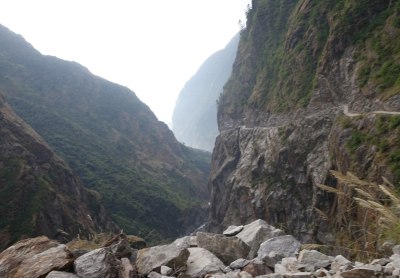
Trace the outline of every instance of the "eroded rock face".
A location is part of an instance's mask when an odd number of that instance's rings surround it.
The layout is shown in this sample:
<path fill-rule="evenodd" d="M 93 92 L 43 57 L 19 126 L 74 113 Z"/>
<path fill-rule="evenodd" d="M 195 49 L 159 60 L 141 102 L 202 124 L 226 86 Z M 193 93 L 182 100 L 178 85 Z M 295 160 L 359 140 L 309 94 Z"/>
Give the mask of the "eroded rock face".
<path fill-rule="evenodd" d="M 367 22 L 366 13 L 358 14 L 351 27 L 340 20 L 326 21 L 324 26 L 299 26 L 297 22 L 306 22 L 312 11 L 324 18 L 333 18 L 342 11 L 333 11 L 329 8 L 321 9 L 325 5 L 335 4 L 334 0 L 328 0 L 317 7 L 313 1 L 299 1 L 261 2 L 254 1 L 248 20 L 249 25 L 244 31 L 232 73 L 219 100 L 218 115 L 219 133 L 214 149 L 209 186 L 212 190 L 211 205 L 211 217 L 208 231 L 220 232 L 231 225 L 242 225 L 260 217 L 276 227 L 284 227 L 285 231 L 304 241 L 319 241 L 329 244 L 333 244 L 335 231 L 329 231 L 325 221 L 314 211 L 315 207 L 325 212 L 332 208 L 333 198 L 316 187 L 318 183 L 336 184 L 329 178 L 329 169 L 358 171 L 360 176 L 379 182 L 382 175 L 394 178 L 393 171 L 382 165 L 375 158 L 378 150 L 367 144 L 354 157 L 346 149 L 346 142 L 354 134 L 351 130 L 343 128 L 343 121 L 353 117 L 346 114 L 343 107 L 347 105 L 350 112 L 359 114 L 361 118 L 372 117 L 372 121 L 359 121 L 355 126 L 374 128 L 374 115 L 368 113 L 378 110 L 400 111 L 399 90 L 393 88 L 394 95 L 386 99 L 378 93 L 379 85 L 366 82 L 363 88 L 360 84 L 360 69 L 364 65 L 357 59 L 359 52 L 369 48 L 362 44 L 354 46 L 352 38 L 356 29 L 368 23 L 357 25 L 362 21 Z M 390 25 L 390 14 L 395 12 L 386 1 L 376 1 L 365 7 L 370 16 L 376 16 L 386 9 L 388 18 L 372 35 L 390 36 L 381 30 Z M 320 31 L 329 33 L 322 42 L 315 38 Z M 278 20 L 282 24 L 281 29 L 272 28 Z M 269 14 L 279 10 L 279 20 Z M 348 27 L 351 33 L 342 33 Z M 340 24 L 347 27 L 343 29 L 337 28 Z M 290 63 L 286 60 L 296 56 Z M 285 55 L 275 55 L 284 51 Z M 275 36 L 278 29 L 282 32 Z"/>
<path fill-rule="evenodd" d="M 139 250 L 136 261 L 136 266 L 138 273 L 146 275 L 153 271 L 160 272 L 160 268 L 164 265 L 169 267 L 173 269 L 177 272 L 182 272 L 186 266 L 186 262 L 190 254 L 186 246 L 180 247 L 174 244 L 170 244 L 168 245 L 164 245 L 147 248 Z"/>
<path fill-rule="evenodd" d="M 35 238 L 23 240 L 3 251 L 0 255 L 0 277 L 15 278 L 30 277 L 34 278 L 43 277 L 53 270 L 63 270 L 72 265 L 74 259 L 72 254 L 65 245 L 56 242 L 48 239 L 49 238 L 43 236 Z"/>
<path fill-rule="evenodd" d="M 217 256 L 224 264 L 228 265 L 234 261 L 241 258 L 246 258 L 250 250 L 250 247 L 240 239 L 235 237 L 227 237 L 223 235 L 198 232 L 197 235 L 198 246 L 207 250 L 211 252 Z"/>

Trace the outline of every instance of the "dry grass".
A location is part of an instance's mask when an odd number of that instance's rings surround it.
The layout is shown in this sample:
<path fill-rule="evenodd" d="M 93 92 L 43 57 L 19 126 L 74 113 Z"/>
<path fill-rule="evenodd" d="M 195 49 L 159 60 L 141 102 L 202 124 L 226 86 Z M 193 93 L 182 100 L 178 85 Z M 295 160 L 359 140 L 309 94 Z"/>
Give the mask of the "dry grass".
<path fill-rule="evenodd" d="M 379 256 L 379 243 L 388 240 L 399 243 L 400 241 L 400 197 L 393 185 L 386 178 L 382 178 L 383 184 L 378 184 L 362 180 L 350 173 L 343 174 L 332 170 L 332 175 L 337 179 L 339 186 L 336 188 L 324 185 L 316 185 L 326 192 L 336 193 L 338 208 L 334 217 L 336 224 L 335 229 L 338 233 L 337 241 L 340 245 L 335 247 L 335 249 L 348 251 L 347 254 L 352 257 L 361 260 L 367 260 Z M 327 215 L 316 207 L 315 210 L 322 219 L 327 219 Z"/>
<path fill-rule="evenodd" d="M 101 234 L 96 234 L 92 236 L 89 240 L 85 239 L 81 239 L 79 236 L 75 239 L 66 244 L 69 249 L 72 250 L 87 250 L 89 251 L 97 249 L 101 247 L 109 240 L 114 236 L 113 234 L 103 233 L 99 233 Z"/>

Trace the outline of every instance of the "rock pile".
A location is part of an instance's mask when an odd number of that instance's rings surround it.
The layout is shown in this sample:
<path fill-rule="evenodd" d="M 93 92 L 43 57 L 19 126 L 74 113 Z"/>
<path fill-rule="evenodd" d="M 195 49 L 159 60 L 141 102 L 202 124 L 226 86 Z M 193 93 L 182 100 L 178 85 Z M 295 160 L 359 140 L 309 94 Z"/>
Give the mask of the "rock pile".
<path fill-rule="evenodd" d="M 170 244 L 151 247 L 138 250 L 136 244 L 131 244 L 126 235 L 120 235 L 103 247 L 87 252 L 80 250 L 70 250 L 64 245 L 43 237 L 20 241 L 0 254 L 0 278 L 18 278 L 22 277 L 39 278 L 43 277 L 58 278 L 128 278 L 136 277 L 163 278 L 171 277 L 186 278 L 204 277 L 209 278 L 286 278 L 339 277 L 345 278 L 400 277 L 400 246 L 394 246 L 392 257 L 375 260 L 368 264 L 352 262 L 340 255 L 332 257 L 315 250 L 301 250 L 301 243 L 290 235 L 283 235 L 282 231 L 271 226 L 261 219 L 244 226 L 230 227 L 221 235 L 200 232 L 193 236 L 189 236 L 178 239 Z"/>

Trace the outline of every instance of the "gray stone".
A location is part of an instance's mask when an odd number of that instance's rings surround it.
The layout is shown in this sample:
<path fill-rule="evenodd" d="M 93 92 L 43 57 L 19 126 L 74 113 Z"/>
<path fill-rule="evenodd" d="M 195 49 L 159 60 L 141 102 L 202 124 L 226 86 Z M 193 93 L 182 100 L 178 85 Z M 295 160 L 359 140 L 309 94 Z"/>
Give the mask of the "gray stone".
<path fill-rule="evenodd" d="M 182 272 L 186 267 L 186 262 L 189 256 L 189 252 L 185 246 L 178 246 L 174 244 L 170 244 L 168 245 L 163 245 L 146 248 L 139 250 L 136 260 L 136 267 L 137 271 L 141 274 L 147 274 L 153 271 L 160 272 L 160 268 L 164 265 L 173 268 L 175 273 Z"/>
<path fill-rule="evenodd" d="M 190 248 L 191 246 L 191 236 L 184 236 L 186 237 L 179 238 L 175 240 L 172 244 L 180 248 Z"/>
<path fill-rule="evenodd" d="M 395 268 L 400 268 L 400 255 L 396 254 L 393 254 L 389 259 L 391 260 Z"/>
<path fill-rule="evenodd" d="M 231 263 L 229 266 L 231 269 L 241 269 L 246 266 L 246 265 L 250 263 L 250 261 L 242 258 L 240 259 L 238 259 Z"/>
<path fill-rule="evenodd" d="M 305 266 L 305 270 L 308 271 L 315 271 L 316 269 L 323 268 L 328 266 L 332 263 L 331 262 L 330 258 L 326 255 L 315 250 L 302 250 L 299 255 L 298 260 L 300 264 L 304 264 Z"/>
<path fill-rule="evenodd" d="M 250 251 L 248 257 L 250 259 L 256 257 L 260 244 L 271 238 L 283 235 L 283 231 L 272 226 L 267 224 L 264 220 L 258 219 L 243 227 L 243 230 L 239 234 L 235 235 L 250 246 Z"/>
<path fill-rule="evenodd" d="M 232 262 L 240 258 L 246 258 L 250 250 L 250 247 L 240 239 L 235 237 L 227 237 L 223 235 L 212 234 L 208 233 L 199 232 L 197 235 L 198 246 L 208 250 L 217 256 L 224 264 L 228 265 Z"/>
<path fill-rule="evenodd" d="M 281 274 L 276 273 L 272 274 L 268 274 L 266 275 L 257 276 L 254 278 L 283 278 L 285 277 Z"/>
<path fill-rule="evenodd" d="M 265 256 L 263 260 L 267 266 L 272 267 L 274 267 L 274 265 L 282 261 L 283 258 L 284 260 L 284 255 L 280 253 L 276 253 L 275 251 L 271 251 L 268 255 L 269 256 Z"/>
<path fill-rule="evenodd" d="M 285 274 L 285 278 L 313 278 L 313 274 L 310 272 L 298 272 L 296 273 L 289 273 Z"/>
<path fill-rule="evenodd" d="M 57 271 L 53 271 L 49 273 L 46 277 L 47 278 L 79 278 L 78 276 L 72 273 Z"/>
<path fill-rule="evenodd" d="M 170 275 L 173 273 L 173 269 L 167 266 L 161 266 L 160 273 L 165 276 L 169 276 Z"/>
<path fill-rule="evenodd" d="M 161 278 L 162 276 L 161 274 L 153 271 L 151 272 L 146 276 L 149 278 Z"/>
<path fill-rule="evenodd" d="M 0 253 L 0 277 L 43 277 L 54 270 L 65 270 L 71 266 L 73 262 L 73 256 L 66 246 L 51 240 L 44 236 L 22 240 Z"/>
<path fill-rule="evenodd" d="M 392 247 L 392 251 L 394 255 L 395 254 L 400 255 L 400 245 L 396 245 Z"/>
<path fill-rule="evenodd" d="M 106 248 L 101 248 L 92 251 L 83 255 L 75 260 L 74 264 L 74 268 L 75 272 L 79 277 L 84 278 L 95 278 L 99 277 L 116 278 L 119 276 L 119 269 L 121 268 L 121 264 L 119 260 Z"/>
<path fill-rule="evenodd" d="M 239 278 L 239 273 L 242 272 L 238 269 L 233 271 L 228 272 L 225 274 L 225 278 Z"/>
<path fill-rule="evenodd" d="M 253 278 L 253 276 L 247 272 L 246 271 L 242 271 L 239 273 L 239 277 L 242 278 Z"/>
<path fill-rule="evenodd" d="M 334 259 L 334 261 L 340 264 L 340 265 L 344 265 L 353 264 L 350 260 L 346 259 L 345 257 L 341 255 L 337 255 Z"/>
<path fill-rule="evenodd" d="M 263 275 L 270 274 L 274 272 L 266 265 L 265 265 L 263 261 L 256 259 L 254 259 L 242 269 L 242 270 L 247 272 L 251 274 L 253 277 Z"/>
<path fill-rule="evenodd" d="M 304 265 L 299 264 L 298 259 L 297 261 L 296 257 L 289 257 L 287 258 L 283 258 L 281 262 L 281 264 L 287 272 L 299 272 L 300 268 L 304 267 Z"/>
<path fill-rule="evenodd" d="M 127 258 L 122 258 L 121 261 L 121 270 L 120 272 L 122 277 L 120 278 L 133 278 L 134 274 L 134 269 L 129 259 Z"/>
<path fill-rule="evenodd" d="M 384 266 L 391 262 L 390 259 L 386 258 L 379 258 L 381 259 L 376 259 L 371 262 L 370 264 L 373 265 L 379 265 Z"/>
<path fill-rule="evenodd" d="M 288 272 L 288 271 L 282 264 L 278 263 L 276 264 L 275 264 L 274 268 L 274 272 L 277 274 L 284 274 Z"/>
<path fill-rule="evenodd" d="M 213 273 L 217 273 L 225 270 L 225 265 L 213 254 L 207 250 L 202 248 L 190 248 L 188 249 L 190 253 L 189 257 L 187 261 L 187 269 L 185 274 L 190 275 L 192 277 L 201 277 L 206 274 Z"/>
<path fill-rule="evenodd" d="M 270 239 L 261 244 L 259 249 L 257 253 L 259 254 L 257 258 L 267 262 L 269 259 L 274 258 L 279 259 L 279 257 L 291 257 L 295 256 L 298 252 L 301 245 L 302 244 L 291 235 L 284 235 L 286 236 L 281 236 Z"/>
<path fill-rule="evenodd" d="M 243 230 L 243 225 L 237 226 L 232 225 L 230 226 L 222 233 L 226 236 L 234 236 L 236 235 Z"/>

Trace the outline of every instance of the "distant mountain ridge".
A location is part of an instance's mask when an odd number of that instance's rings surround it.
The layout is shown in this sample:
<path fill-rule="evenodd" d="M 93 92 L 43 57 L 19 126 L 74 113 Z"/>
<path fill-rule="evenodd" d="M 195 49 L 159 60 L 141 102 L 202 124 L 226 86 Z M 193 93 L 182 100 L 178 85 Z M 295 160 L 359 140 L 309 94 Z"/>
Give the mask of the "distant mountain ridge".
<path fill-rule="evenodd" d="M 191 213 L 208 200 L 208 192 L 206 186 L 209 167 L 210 154 L 183 146 L 177 142 L 172 133 L 165 124 L 159 121 L 147 106 L 140 101 L 133 92 L 124 87 L 107 81 L 90 73 L 87 69 L 76 63 L 64 61 L 55 57 L 43 56 L 21 37 L 0 25 L 0 88 L 15 111 L 36 130 L 81 178 L 88 187 L 99 191 L 103 196 L 105 203 L 113 218 L 127 233 L 134 233 L 152 240 L 160 240 L 178 235 L 190 227 L 181 226 L 188 209 Z M 192 225 L 196 225 L 202 222 L 198 219 Z M 153 229 L 161 232 L 152 233 Z"/>
<path fill-rule="evenodd" d="M 85 189 L 81 182 L 68 167 L 48 146 L 38 134 L 13 112 L 0 95 L 0 220 L 0 249 L 23 237 L 30 236 L 44 235 L 61 240 L 66 239 L 71 239 L 77 235 L 86 236 L 90 233 L 115 230 L 116 226 L 111 220 L 105 209 L 100 203 L 98 193 Z"/>
<path fill-rule="evenodd" d="M 198 70 L 185 85 L 181 91 L 177 100 L 173 115 L 173 131 L 178 140 L 192 147 L 212 151 L 214 146 L 215 139 L 218 133 L 217 120 L 217 106 L 216 102 L 222 92 L 224 84 L 228 79 L 231 73 L 239 41 L 239 34 L 237 34 L 231 40 L 224 49 L 220 50 L 212 55 L 202 64 Z"/>

